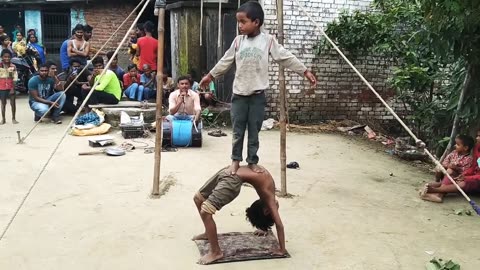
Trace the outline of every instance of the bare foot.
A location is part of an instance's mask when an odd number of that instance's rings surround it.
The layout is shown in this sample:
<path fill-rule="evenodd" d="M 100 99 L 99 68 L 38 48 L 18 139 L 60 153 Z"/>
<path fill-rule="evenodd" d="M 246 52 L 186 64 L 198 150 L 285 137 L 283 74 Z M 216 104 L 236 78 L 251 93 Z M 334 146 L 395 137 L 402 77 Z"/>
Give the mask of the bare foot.
<path fill-rule="evenodd" d="M 253 164 L 252 163 L 248 164 L 248 167 L 253 171 L 257 173 L 262 173 L 266 170 L 265 169 L 257 164 Z"/>
<path fill-rule="evenodd" d="M 209 264 L 213 262 L 222 258 L 223 258 L 223 254 L 221 251 L 218 253 L 212 253 L 210 252 L 205 255 L 199 259 L 200 260 L 196 263 L 203 265 Z"/>
<path fill-rule="evenodd" d="M 15 124 L 19 124 L 19 122 L 17 120 L 13 119 L 12 118 L 12 123 Z"/>
<path fill-rule="evenodd" d="M 236 161 L 234 160 L 230 166 L 229 170 L 232 175 L 235 175 L 237 171 L 239 168 L 240 161 Z"/>
<path fill-rule="evenodd" d="M 4 118 L 0 123 L 0 125 L 4 125 L 6 122 L 6 120 Z"/>
<path fill-rule="evenodd" d="M 197 235 L 192 238 L 192 241 L 199 240 L 208 240 L 208 238 L 206 234 L 204 233 Z"/>
<path fill-rule="evenodd" d="M 425 184 L 421 190 L 419 192 L 419 196 L 421 197 L 425 195 L 426 193 L 427 195 L 428 189 L 428 184 Z"/>
<path fill-rule="evenodd" d="M 442 199 L 438 194 L 428 193 L 421 196 L 421 199 L 432 202 L 441 203 L 444 201 Z"/>

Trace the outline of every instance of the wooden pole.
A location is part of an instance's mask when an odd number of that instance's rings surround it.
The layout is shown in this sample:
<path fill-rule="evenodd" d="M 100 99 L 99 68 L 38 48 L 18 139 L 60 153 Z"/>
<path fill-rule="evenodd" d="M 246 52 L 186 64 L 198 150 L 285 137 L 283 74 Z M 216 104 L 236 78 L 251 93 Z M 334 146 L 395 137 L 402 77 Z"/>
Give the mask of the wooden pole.
<path fill-rule="evenodd" d="M 160 182 L 161 162 L 161 158 L 163 134 L 162 126 L 163 118 L 162 120 L 163 86 L 163 79 L 164 57 L 164 34 L 165 16 L 165 12 L 166 0 L 157 0 L 155 4 L 155 15 L 158 10 L 158 42 L 157 65 L 157 85 L 156 108 L 156 125 L 155 148 L 154 175 L 153 183 L 152 196 L 156 196 L 160 195 Z"/>
<path fill-rule="evenodd" d="M 280 126 L 280 153 L 281 175 L 281 190 L 280 195 L 285 196 L 288 194 L 287 191 L 286 162 L 286 118 L 286 97 L 285 78 L 284 69 L 280 64 L 279 69 L 279 80 L 280 102 L 280 120 L 279 118 Z M 278 31 L 278 40 L 279 44 L 283 45 L 284 43 L 283 14 L 283 0 L 277 0 L 277 9 Z"/>

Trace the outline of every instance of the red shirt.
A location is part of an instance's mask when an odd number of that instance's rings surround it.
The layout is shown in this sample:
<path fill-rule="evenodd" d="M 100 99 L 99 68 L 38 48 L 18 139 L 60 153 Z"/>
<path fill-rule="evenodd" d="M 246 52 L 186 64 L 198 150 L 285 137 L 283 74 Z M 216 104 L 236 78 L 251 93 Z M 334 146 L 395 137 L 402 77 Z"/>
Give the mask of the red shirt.
<path fill-rule="evenodd" d="M 146 64 L 150 65 L 151 69 L 155 71 L 157 70 L 157 60 L 158 42 L 156 38 L 150 37 L 145 36 L 138 39 L 137 44 L 138 48 L 140 52 L 138 67 L 139 70 L 143 70 L 143 65 Z"/>
<path fill-rule="evenodd" d="M 473 160 L 470 168 L 468 169 L 463 173 L 465 182 L 466 181 L 480 181 L 480 170 L 479 165 L 477 161 L 480 157 L 480 144 L 476 144 L 474 148 L 472 154 Z"/>
<path fill-rule="evenodd" d="M 124 74 L 123 79 L 123 84 L 124 88 L 126 88 L 133 84 L 132 79 L 132 78 L 129 73 L 125 73 L 127 74 Z M 137 81 L 136 83 L 140 84 L 140 74 L 137 74 Z"/>

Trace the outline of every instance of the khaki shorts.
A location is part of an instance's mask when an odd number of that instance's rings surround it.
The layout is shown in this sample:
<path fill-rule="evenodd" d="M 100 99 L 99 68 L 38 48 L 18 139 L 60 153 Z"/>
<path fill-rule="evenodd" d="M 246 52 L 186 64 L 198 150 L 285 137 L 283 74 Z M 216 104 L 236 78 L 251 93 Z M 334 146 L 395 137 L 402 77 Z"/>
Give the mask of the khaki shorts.
<path fill-rule="evenodd" d="M 200 189 L 198 193 L 205 199 L 204 203 L 202 205 L 202 210 L 208 213 L 213 214 L 232 201 L 239 195 L 243 182 L 239 176 L 235 175 L 231 175 L 227 170 L 227 167 L 219 171 L 206 182 Z"/>

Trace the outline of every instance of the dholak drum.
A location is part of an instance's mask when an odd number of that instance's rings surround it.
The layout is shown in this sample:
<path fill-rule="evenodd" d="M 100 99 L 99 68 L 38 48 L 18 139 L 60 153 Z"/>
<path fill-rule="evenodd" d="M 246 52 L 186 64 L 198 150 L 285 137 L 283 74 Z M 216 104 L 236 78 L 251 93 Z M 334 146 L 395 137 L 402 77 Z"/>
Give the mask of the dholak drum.
<path fill-rule="evenodd" d="M 184 147 L 202 147 L 202 136 L 201 129 L 196 130 L 191 120 L 173 120 L 173 123 L 165 119 L 163 121 L 163 139 L 162 144 L 163 146 Z"/>

